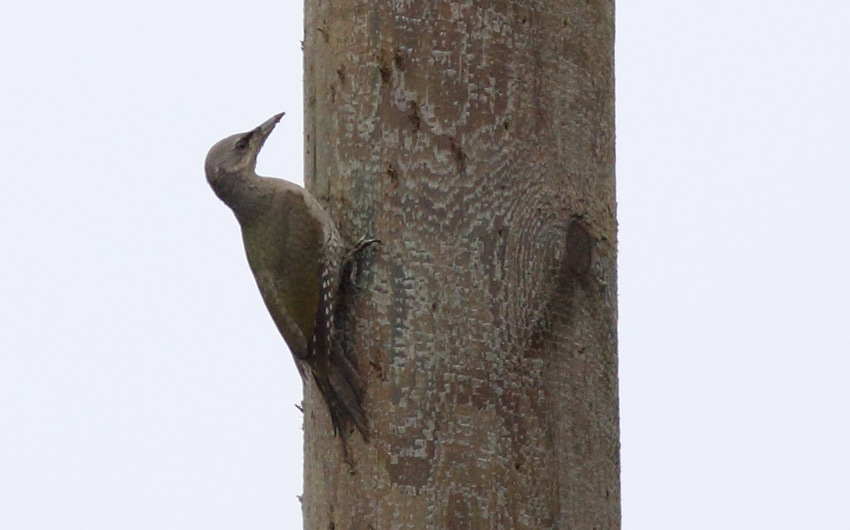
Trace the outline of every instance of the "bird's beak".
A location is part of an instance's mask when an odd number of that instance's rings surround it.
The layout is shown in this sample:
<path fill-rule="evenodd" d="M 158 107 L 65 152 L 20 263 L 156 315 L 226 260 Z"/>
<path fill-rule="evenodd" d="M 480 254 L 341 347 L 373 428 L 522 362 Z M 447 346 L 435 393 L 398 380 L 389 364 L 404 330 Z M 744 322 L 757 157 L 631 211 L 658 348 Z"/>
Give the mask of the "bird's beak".
<path fill-rule="evenodd" d="M 285 114 L 285 112 L 277 114 L 272 117 L 259 126 L 256 130 L 260 137 L 262 143 L 267 138 L 280 120 Z"/>

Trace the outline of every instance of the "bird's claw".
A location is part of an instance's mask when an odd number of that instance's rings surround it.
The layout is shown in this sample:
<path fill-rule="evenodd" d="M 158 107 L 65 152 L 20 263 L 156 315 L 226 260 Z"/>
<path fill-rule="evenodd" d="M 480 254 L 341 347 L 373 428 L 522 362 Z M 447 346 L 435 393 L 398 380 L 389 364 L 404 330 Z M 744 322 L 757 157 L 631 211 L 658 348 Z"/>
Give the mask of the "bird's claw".
<path fill-rule="evenodd" d="M 374 238 L 369 238 L 362 236 L 348 253 L 345 260 L 349 265 L 353 263 L 355 256 L 361 251 L 374 244 L 382 244 L 381 240 Z M 357 283 L 355 279 L 351 277 L 350 282 L 353 287 L 357 289 L 362 289 L 363 287 Z"/>
<path fill-rule="evenodd" d="M 354 255 L 373 244 L 382 244 L 381 240 L 374 238 L 367 238 L 366 236 L 362 236 L 352 248 L 349 253 L 350 257 Z"/>

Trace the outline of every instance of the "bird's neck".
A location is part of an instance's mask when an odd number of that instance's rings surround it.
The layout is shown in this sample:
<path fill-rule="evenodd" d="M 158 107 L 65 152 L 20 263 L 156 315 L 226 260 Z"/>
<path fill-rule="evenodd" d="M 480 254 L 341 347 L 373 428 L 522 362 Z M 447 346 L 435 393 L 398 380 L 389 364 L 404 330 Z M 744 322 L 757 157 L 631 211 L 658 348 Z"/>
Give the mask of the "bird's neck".
<path fill-rule="evenodd" d="M 271 196 L 262 178 L 253 172 L 228 175 L 228 178 L 222 179 L 214 186 L 214 190 L 217 195 L 226 205 L 230 207 L 241 224 L 249 223 L 261 216 L 263 211 L 267 209 Z"/>

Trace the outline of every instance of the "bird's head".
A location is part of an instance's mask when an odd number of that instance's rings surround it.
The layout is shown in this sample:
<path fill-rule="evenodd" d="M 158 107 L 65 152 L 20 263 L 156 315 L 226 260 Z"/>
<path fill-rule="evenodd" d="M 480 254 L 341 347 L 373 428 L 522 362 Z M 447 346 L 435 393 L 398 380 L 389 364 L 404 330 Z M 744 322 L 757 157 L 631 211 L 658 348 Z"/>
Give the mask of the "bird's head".
<path fill-rule="evenodd" d="M 208 182 L 219 195 L 240 176 L 253 175 L 255 171 L 258 154 L 264 143 L 276 125 L 285 113 L 281 113 L 272 117 L 257 127 L 250 131 L 233 135 L 219 141 L 208 152 L 205 163 L 205 171 Z"/>

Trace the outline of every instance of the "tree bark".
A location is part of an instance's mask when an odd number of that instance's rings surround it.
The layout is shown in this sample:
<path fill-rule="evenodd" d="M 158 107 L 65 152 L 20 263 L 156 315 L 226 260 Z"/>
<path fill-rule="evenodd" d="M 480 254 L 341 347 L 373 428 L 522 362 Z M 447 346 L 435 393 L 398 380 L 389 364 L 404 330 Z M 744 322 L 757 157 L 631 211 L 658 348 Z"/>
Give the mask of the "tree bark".
<path fill-rule="evenodd" d="M 328 208 L 344 236 L 352 242 L 364 234 L 380 238 L 384 245 L 366 255 L 353 310 L 356 324 L 350 334 L 356 363 L 367 384 L 366 409 L 372 429 L 369 444 L 353 434 L 348 440 L 354 466 L 345 463 L 316 388 L 306 387 L 304 525 L 308 529 L 528 528 L 615 529 L 620 527 L 619 448 L 616 334 L 616 233 L 614 163 L 613 0 L 432 0 L 305 0 L 305 153 L 307 186 Z"/>

